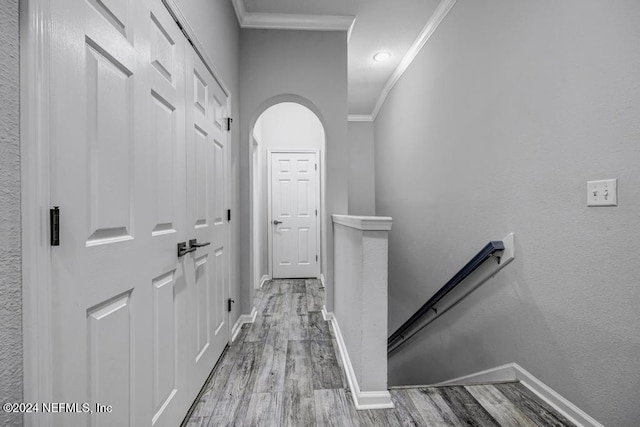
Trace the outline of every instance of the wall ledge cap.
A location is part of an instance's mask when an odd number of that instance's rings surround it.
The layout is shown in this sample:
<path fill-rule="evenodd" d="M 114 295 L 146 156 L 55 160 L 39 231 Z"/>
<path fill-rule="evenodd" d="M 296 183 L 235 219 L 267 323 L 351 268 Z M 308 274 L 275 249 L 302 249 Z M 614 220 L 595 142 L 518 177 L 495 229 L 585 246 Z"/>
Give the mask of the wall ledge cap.
<path fill-rule="evenodd" d="M 332 217 L 333 223 L 364 231 L 390 231 L 392 224 L 392 217 L 372 216 L 361 216 L 345 215 L 333 214 Z"/>

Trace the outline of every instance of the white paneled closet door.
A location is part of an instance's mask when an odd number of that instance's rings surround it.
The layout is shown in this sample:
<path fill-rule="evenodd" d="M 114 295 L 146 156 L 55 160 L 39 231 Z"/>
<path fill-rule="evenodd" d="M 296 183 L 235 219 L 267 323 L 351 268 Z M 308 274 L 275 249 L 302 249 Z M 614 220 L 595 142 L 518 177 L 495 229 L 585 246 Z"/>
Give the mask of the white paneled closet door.
<path fill-rule="evenodd" d="M 203 156 L 206 170 L 190 175 L 193 150 L 193 65 L 195 54 L 160 0 L 56 0 L 51 2 L 52 34 L 51 47 L 51 201 L 61 210 L 61 246 L 52 247 L 52 295 L 53 397 L 56 402 L 87 402 L 92 413 L 67 412 L 51 416 L 54 425 L 178 426 L 228 340 L 228 317 L 224 304 L 228 291 L 228 226 L 225 215 L 228 177 L 226 133 L 217 131 L 214 111 L 215 80 L 208 82 L 207 102 L 212 111 L 208 119 L 197 123 L 209 135 Z M 178 258 L 177 243 L 194 239 L 212 244 Z M 110 405 L 110 412 L 97 413 L 95 404 Z M 203 202 L 205 206 L 204 215 L 195 214 Z M 217 94 L 225 108 L 227 97 Z M 224 151 L 219 161 L 218 146 Z M 193 197 L 192 186 L 200 193 Z"/>
<path fill-rule="evenodd" d="M 191 267 L 185 270 L 194 276 L 188 278 L 189 316 L 189 397 L 194 400 L 229 339 L 228 314 L 227 309 L 229 270 L 229 254 L 228 247 L 229 229 L 226 212 L 227 200 L 227 186 L 229 173 L 227 131 L 225 125 L 228 104 L 227 97 L 218 83 L 194 50 L 186 49 L 186 118 L 187 188 L 187 227 L 189 239 L 196 239 L 200 247 L 193 253 L 188 255 Z"/>

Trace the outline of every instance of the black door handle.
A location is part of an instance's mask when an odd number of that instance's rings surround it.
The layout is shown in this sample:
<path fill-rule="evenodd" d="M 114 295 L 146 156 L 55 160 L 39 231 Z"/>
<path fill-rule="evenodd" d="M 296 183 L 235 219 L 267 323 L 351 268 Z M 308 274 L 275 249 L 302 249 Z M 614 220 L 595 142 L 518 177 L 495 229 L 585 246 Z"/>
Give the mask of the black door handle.
<path fill-rule="evenodd" d="M 210 245 L 210 242 L 203 243 L 199 243 L 198 244 L 197 239 L 191 239 L 190 241 L 189 239 L 189 244 L 190 248 L 193 248 L 194 250 L 200 247 L 202 247 Z"/>
<path fill-rule="evenodd" d="M 275 225 L 282 224 L 282 221 L 274 220 L 273 223 Z"/>
<path fill-rule="evenodd" d="M 198 248 L 192 247 L 194 248 L 187 249 L 187 243 L 185 242 L 181 242 L 177 244 L 177 257 L 181 257 L 188 253 L 193 252 Z"/>

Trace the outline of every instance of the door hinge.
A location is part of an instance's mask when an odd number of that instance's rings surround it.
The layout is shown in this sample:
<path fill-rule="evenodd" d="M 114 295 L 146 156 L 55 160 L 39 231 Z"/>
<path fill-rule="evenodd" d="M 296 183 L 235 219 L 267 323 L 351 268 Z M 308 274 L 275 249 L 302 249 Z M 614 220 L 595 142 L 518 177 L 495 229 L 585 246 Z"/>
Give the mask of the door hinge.
<path fill-rule="evenodd" d="M 228 117 L 225 119 L 226 123 L 226 130 L 229 131 L 231 130 L 231 125 L 233 121 L 233 118 Z"/>
<path fill-rule="evenodd" d="M 54 206 L 54 208 L 50 210 L 50 242 L 51 246 L 60 246 L 60 212 L 58 206 Z"/>
<path fill-rule="evenodd" d="M 318 262 L 318 255 L 316 255 L 316 262 Z"/>
<path fill-rule="evenodd" d="M 231 219 L 231 210 L 229 209 L 227 209 L 227 221 L 230 221 Z"/>
<path fill-rule="evenodd" d="M 232 310 L 232 304 L 236 301 L 230 298 L 228 300 L 228 312 L 231 312 Z"/>
<path fill-rule="evenodd" d="M 317 162 L 315 165 L 315 169 L 317 172 Z"/>
<path fill-rule="evenodd" d="M 316 208 L 315 213 L 315 215 L 318 216 L 318 211 Z"/>

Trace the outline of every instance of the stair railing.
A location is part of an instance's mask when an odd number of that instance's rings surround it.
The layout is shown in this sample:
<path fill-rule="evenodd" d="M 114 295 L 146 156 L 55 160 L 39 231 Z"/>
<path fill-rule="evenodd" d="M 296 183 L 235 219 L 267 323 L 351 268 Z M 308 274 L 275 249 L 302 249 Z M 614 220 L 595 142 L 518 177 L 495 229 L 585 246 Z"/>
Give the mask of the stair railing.
<path fill-rule="evenodd" d="M 396 350 L 418 332 L 423 328 L 414 328 L 426 314 L 432 311 L 437 315 L 438 311 L 436 305 L 471 274 L 483 264 L 490 259 L 494 259 L 499 265 L 503 253 L 505 249 L 505 245 L 503 241 L 491 241 L 481 250 L 459 271 L 422 306 L 388 338 L 387 349 L 388 355 Z"/>

